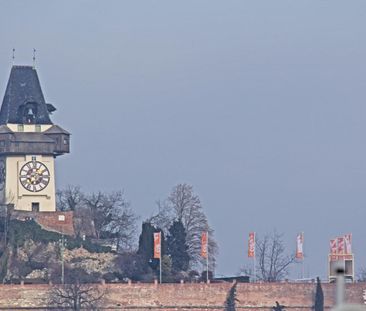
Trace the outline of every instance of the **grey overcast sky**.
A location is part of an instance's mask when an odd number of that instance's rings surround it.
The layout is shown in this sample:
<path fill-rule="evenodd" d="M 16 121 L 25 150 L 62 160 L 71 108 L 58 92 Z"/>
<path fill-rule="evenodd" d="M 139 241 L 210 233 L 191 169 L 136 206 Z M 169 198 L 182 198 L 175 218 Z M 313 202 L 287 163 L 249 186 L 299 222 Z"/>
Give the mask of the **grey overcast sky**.
<path fill-rule="evenodd" d="M 240 267 L 251 262 L 246 257 L 247 233 L 253 230 L 262 235 L 275 229 L 283 233 L 288 249 L 294 250 L 297 231 L 305 231 L 305 275 L 326 277 L 329 238 L 353 232 L 356 269 L 366 266 L 366 136 L 366 1 L 311 0 L 225 1 L 205 0 L 163 1 L 1 1 L 0 5 L 0 97 L 4 93 L 11 65 L 11 50 L 16 48 L 16 64 L 31 64 L 33 47 L 37 49 L 37 67 L 46 100 L 58 108 L 52 120 L 72 133 L 72 153 L 57 159 L 57 186 L 80 185 L 86 191 L 123 189 L 135 210 L 144 219 L 156 210 L 155 201 L 166 197 L 174 185 L 181 182 L 191 183 L 200 197 L 220 247 L 217 274 L 235 275 Z M 292 270 L 293 277 L 298 277 L 301 270 L 297 267 Z"/>

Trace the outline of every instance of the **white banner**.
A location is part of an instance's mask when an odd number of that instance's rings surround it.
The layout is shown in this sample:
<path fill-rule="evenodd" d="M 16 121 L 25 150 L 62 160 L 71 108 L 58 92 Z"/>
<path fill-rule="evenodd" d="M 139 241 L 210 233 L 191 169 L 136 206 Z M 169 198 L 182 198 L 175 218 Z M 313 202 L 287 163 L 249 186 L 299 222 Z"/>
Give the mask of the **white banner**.
<path fill-rule="evenodd" d="M 303 233 L 299 233 L 297 236 L 297 241 L 296 254 L 296 258 L 299 259 L 303 259 L 304 257 L 303 247 L 304 239 L 304 235 Z"/>
<path fill-rule="evenodd" d="M 352 234 L 347 234 L 344 236 L 345 248 L 345 253 L 348 254 L 352 254 Z"/>

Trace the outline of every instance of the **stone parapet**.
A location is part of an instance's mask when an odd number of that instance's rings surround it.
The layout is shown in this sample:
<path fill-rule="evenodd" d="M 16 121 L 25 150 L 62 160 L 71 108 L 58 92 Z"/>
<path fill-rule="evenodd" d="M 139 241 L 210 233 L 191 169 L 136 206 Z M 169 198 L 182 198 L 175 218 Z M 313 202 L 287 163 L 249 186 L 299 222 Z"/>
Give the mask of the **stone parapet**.
<path fill-rule="evenodd" d="M 104 310 L 222 310 L 232 283 L 190 284 L 133 284 L 95 284 L 106 291 Z M 238 283 L 237 288 L 237 309 L 247 309 L 252 311 L 271 310 L 277 300 L 286 310 L 301 311 L 313 311 L 316 283 Z M 52 286 L 48 285 L 0 285 L 0 310 L 15 310 L 19 308 L 47 308 L 48 295 Z M 350 303 L 364 304 L 363 292 L 366 288 L 366 283 L 357 283 L 355 284 L 347 284 L 346 291 L 346 300 Z M 328 309 L 334 306 L 335 300 L 335 284 L 322 284 L 325 308 Z"/>

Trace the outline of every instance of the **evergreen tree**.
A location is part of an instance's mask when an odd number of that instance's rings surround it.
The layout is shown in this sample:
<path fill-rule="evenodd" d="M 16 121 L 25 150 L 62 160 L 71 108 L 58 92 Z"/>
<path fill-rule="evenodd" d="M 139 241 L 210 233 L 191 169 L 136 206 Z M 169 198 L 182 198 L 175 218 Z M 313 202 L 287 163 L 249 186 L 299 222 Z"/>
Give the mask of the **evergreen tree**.
<path fill-rule="evenodd" d="M 317 281 L 315 297 L 315 301 L 314 310 L 317 311 L 323 311 L 324 309 L 324 296 L 319 277 L 317 277 Z"/>
<path fill-rule="evenodd" d="M 143 259 L 147 261 L 151 259 L 153 255 L 153 233 L 155 232 L 155 228 L 148 222 L 144 222 L 142 225 L 142 230 L 139 239 L 138 251 L 137 252 Z"/>
<path fill-rule="evenodd" d="M 284 305 L 280 305 L 278 301 L 274 302 L 277 304 L 273 307 L 272 308 L 273 311 L 282 311 L 286 310 L 283 308 L 285 307 Z"/>
<path fill-rule="evenodd" d="M 174 221 L 169 230 L 167 241 L 167 252 L 170 256 L 172 261 L 172 267 L 173 271 L 186 271 L 189 266 L 189 262 L 190 258 L 188 252 L 188 247 L 186 243 L 186 232 L 182 222 L 180 220 Z"/>
<path fill-rule="evenodd" d="M 226 299 L 225 304 L 225 311 L 235 311 L 236 309 L 236 300 L 237 302 L 236 295 L 236 290 L 237 282 L 235 282 L 232 287 L 231 287 Z"/>
<path fill-rule="evenodd" d="M 153 258 L 154 252 L 154 238 L 153 236 L 155 232 L 161 232 L 161 251 L 162 257 L 165 253 L 165 249 L 164 244 L 165 246 L 164 233 L 160 229 L 155 227 L 149 222 L 144 222 L 142 225 L 142 231 L 139 238 L 139 245 L 138 249 L 137 254 L 141 256 L 143 262 L 146 266 L 146 269 L 149 265 L 154 271 L 158 268 L 159 264 L 159 259 Z"/>
<path fill-rule="evenodd" d="M 162 260 L 162 282 L 164 283 L 168 283 L 174 281 L 172 273 L 172 262 L 171 258 L 167 255 L 163 255 Z M 159 274 L 160 272 L 158 268 Z"/>

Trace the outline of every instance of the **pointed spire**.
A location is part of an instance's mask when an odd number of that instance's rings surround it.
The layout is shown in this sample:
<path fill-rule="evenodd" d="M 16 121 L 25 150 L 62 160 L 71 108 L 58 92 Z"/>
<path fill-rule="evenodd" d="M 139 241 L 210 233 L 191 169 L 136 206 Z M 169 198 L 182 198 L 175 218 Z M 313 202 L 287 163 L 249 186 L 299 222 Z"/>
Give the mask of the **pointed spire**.
<path fill-rule="evenodd" d="M 0 125 L 9 123 L 18 124 L 24 124 L 28 123 L 39 124 L 52 124 L 49 114 L 49 109 L 45 101 L 39 81 L 36 70 L 30 66 L 13 66 L 10 75 L 0 111 Z"/>

